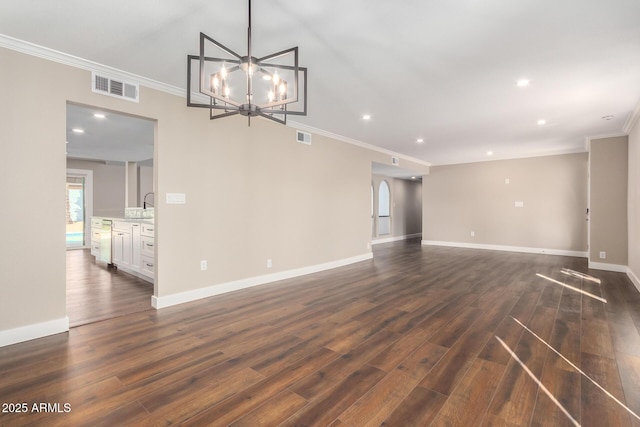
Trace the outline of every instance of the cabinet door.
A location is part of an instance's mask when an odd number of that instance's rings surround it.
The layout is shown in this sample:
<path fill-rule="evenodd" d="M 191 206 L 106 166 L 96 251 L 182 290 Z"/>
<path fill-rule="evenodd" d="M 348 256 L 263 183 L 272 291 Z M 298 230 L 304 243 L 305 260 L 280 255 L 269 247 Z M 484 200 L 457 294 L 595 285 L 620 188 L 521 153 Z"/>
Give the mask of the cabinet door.
<path fill-rule="evenodd" d="M 141 228 L 140 224 L 136 223 L 131 223 L 131 267 L 137 271 L 141 266 Z"/>
<path fill-rule="evenodd" d="M 126 232 L 122 232 L 122 242 L 123 252 L 122 250 L 123 255 L 122 259 L 121 264 L 126 267 L 131 267 L 132 252 L 131 233 Z"/>
<path fill-rule="evenodd" d="M 122 231 L 115 231 L 113 234 L 113 263 L 119 266 L 126 267 L 130 267 L 131 263 L 132 252 L 131 241 L 131 233 Z"/>
<path fill-rule="evenodd" d="M 115 232 L 115 230 L 112 234 L 112 263 L 119 266 L 122 262 L 123 256 L 123 243 L 122 232 Z"/>

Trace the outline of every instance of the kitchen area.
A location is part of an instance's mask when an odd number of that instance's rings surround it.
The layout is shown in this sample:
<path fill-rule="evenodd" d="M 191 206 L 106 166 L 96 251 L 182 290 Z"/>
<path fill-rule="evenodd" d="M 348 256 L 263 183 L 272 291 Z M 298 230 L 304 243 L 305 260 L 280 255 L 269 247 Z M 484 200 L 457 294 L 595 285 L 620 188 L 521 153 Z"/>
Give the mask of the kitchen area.
<path fill-rule="evenodd" d="M 155 224 L 153 156 L 155 121 L 68 103 L 67 108 L 67 181 L 73 181 L 73 197 L 67 196 L 67 229 L 67 312 L 72 327 L 151 309 L 151 300 L 154 290 L 155 260 Z M 74 235 L 70 240 L 70 229 Z"/>

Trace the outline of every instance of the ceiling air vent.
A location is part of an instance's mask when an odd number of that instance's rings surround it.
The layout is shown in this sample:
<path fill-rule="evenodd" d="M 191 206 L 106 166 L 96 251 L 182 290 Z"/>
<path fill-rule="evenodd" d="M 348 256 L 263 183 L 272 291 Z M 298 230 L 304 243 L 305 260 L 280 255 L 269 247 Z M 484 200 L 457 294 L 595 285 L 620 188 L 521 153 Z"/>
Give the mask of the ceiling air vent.
<path fill-rule="evenodd" d="M 135 102 L 139 102 L 139 88 L 138 84 L 134 84 L 94 73 L 92 75 L 92 90 L 93 92 L 111 96 Z"/>
<path fill-rule="evenodd" d="M 311 145 L 311 135 L 312 134 L 298 130 L 296 132 L 296 138 L 297 142 L 308 145 Z"/>

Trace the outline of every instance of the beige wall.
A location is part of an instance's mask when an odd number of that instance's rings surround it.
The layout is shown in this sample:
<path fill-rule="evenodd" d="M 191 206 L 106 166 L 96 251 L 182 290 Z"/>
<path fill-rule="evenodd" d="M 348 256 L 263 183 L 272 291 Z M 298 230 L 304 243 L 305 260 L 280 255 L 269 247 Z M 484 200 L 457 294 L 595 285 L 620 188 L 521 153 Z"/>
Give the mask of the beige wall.
<path fill-rule="evenodd" d="M 585 217 L 587 202 L 587 153 L 554 156 L 432 167 L 429 175 L 423 178 L 423 240 L 458 244 L 510 246 L 524 248 L 552 249 L 560 251 L 585 252 L 587 248 L 587 228 Z M 525 205 L 521 208 L 515 207 L 515 201 L 522 201 Z M 470 237 L 473 230 L 475 237 Z M 504 183 L 509 178 L 509 184 Z"/>
<path fill-rule="evenodd" d="M 186 108 L 186 99 L 144 87 L 140 87 L 140 103 L 135 103 L 92 93 L 90 72 L 0 48 L 0 113 L 3 118 L 0 134 L 0 188 L 4 209 L 0 211 L 2 291 L 0 314 L 0 332 L 62 318 L 66 315 L 65 300 L 65 265 L 64 212 L 66 105 L 68 101 L 157 120 L 154 159 L 156 199 L 157 259 L 156 296 L 168 296 L 256 276 L 346 259 L 369 253 L 371 161 L 390 165 L 390 155 L 315 135 L 311 147 L 295 143 L 295 129 L 256 119 L 247 127 L 246 119 L 239 117 L 210 121 L 206 110 Z M 164 196 L 168 193 L 186 193 L 186 205 L 167 205 Z M 423 174 L 429 172 L 426 166 L 403 159 L 404 165 Z M 208 271 L 200 271 L 200 262 L 208 259 Z M 15 192 L 15 186 L 17 176 L 24 191 Z M 273 268 L 266 269 L 267 258 L 273 259 Z M 36 173 L 24 173 L 28 164 Z"/>
<path fill-rule="evenodd" d="M 52 82 L 62 81 L 63 86 L 69 79 L 61 67 L 53 67 L 43 80 L 43 71 L 36 66 L 43 61 L 31 61 L 32 66 L 26 68 L 13 60 L 20 55 L 0 49 L 0 156 L 0 198 L 2 205 L 0 212 L 0 288 L 0 330 L 41 322 L 63 319 L 65 315 L 65 279 L 64 196 L 66 169 L 65 149 L 66 107 L 64 100 L 39 95 Z"/>
<path fill-rule="evenodd" d="M 591 140 L 589 161 L 590 177 L 590 245 L 589 258 L 590 262 L 627 266 L 627 200 L 628 194 L 627 190 L 628 178 L 627 170 L 628 166 L 628 137 L 607 138 Z M 599 259 L 600 251 L 606 252 L 606 259 Z"/>
<path fill-rule="evenodd" d="M 390 189 L 391 203 L 391 234 L 387 235 L 374 235 L 374 239 L 383 239 L 408 236 L 421 233 L 422 221 L 422 189 L 420 181 L 413 181 L 379 175 L 372 175 L 372 182 L 374 189 L 374 225 L 377 216 L 378 208 L 378 195 L 380 183 L 384 180 L 388 183 Z"/>
<path fill-rule="evenodd" d="M 102 162 L 71 159 L 67 159 L 67 167 L 73 169 L 81 169 L 93 171 L 93 215 L 98 216 L 122 216 L 124 211 L 125 203 L 125 173 L 124 164 L 106 164 Z"/>
<path fill-rule="evenodd" d="M 628 137 L 628 266 L 636 285 L 640 290 L 640 121 L 639 119 L 631 130 Z"/>
<path fill-rule="evenodd" d="M 143 206 L 144 202 L 144 198 L 147 193 L 153 192 L 153 167 L 141 165 L 139 168 L 139 195 L 138 206 Z M 151 195 L 147 198 L 147 202 L 153 204 L 154 199 Z"/>

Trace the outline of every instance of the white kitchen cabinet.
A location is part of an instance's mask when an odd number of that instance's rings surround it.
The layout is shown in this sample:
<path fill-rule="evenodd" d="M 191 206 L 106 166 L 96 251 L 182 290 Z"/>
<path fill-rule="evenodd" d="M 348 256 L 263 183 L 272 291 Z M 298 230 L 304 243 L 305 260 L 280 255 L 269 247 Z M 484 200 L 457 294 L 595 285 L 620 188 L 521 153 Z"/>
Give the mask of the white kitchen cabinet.
<path fill-rule="evenodd" d="M 155 264 L 155 224 L 143 223 L 141 225 L 141 267 L 141 273 L 150 278 L 154 278 Z"/>
<path fill-rule="evenodd" d="M 96 217 L 91 217 L 91 242 L 90 246 L 91 250 L 91 255 L 98 257 L 100 256 L 100 252 L 101 244 L 100 242 L 102 233 L 102 218 Z"/>
<path fill-rule="evenodd" d="M 153 279 L 155 267 L 155 226 L 152 222 L 110 218 L 93 217 L 91 221 L 92 233 L 91 253 L 99 260 L 101 247 L 106 243 L 101 243 L 100 239 L 103 233 L 103 219 L 109 220 L 111 224 L 111 254 L 109 258 L 110 262 L 123 271 L 137 276 L 146 280 Z"/>
<path fill-rule="evenodd" d="M 121 221 L 113 221 L 112 236 L 113 259 L 113 263 L 119 268 L 127 269 L 131 267 L 132 259 L 132 247 L 131 226 L 131 222 Z"/>

